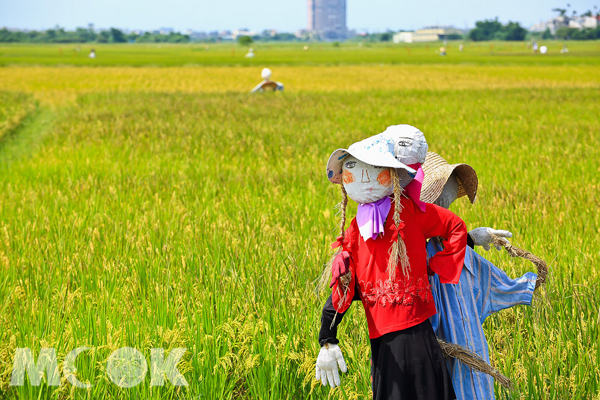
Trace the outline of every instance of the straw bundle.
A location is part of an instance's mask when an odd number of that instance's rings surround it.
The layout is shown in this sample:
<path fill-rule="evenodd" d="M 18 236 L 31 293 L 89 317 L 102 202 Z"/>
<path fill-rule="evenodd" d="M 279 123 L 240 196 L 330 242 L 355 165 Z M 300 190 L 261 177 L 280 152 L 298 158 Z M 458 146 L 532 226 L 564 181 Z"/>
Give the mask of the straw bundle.
<path fill-rule="evenodd" d="M 508 389 L 512 389 L 513 385 L 510 379 L 505 376 L 478 355 L 470 350 L 460 345 L 450 343 L 438 338 L 438 342 L 445 357 L 450 358 L 450 357 L 455 358 L 473 370 L 485 373 L 493 377 L 499 384 Z"/>
<path fill-rule="evenodd" d="M 495 245 L 499 245 L 505 248 L 508 253 L 511 257 L 517 257 L 526 259 L 532 262 L 536 266 L 538 278 L 537 277 L 535 289 L 542 285 L 546 282 L 548 274 L 548 268 L 547 264 L 543 260 L 529 252 L 513 245 L 507 240 L 498 236 L 492 235 L 492 243 Z"/>

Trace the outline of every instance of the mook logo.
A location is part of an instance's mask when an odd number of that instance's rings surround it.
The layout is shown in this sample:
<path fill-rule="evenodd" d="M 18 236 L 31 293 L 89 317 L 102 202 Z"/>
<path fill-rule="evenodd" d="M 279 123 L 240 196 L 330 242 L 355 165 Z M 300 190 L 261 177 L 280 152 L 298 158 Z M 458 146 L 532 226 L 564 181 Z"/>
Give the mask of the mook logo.
<path fill-rule="evenodd" d="M 46 374 L 48 386 L 60 386 L 60 378 L 55 348 L 41 348 L 36 363 L 30 348 L 16 348 L 10 386 L 24 386 L 26 372 L 28 376 L 30 384 L 38 387 L 45 372 Z M 144 356 L 139 350 L 131 347 L 123 347 L 116 350 L 109 356 L 106 367 L 106 372 L 111 381 L 119 387 L 128 388 L 134 387 L 143 381 L 148 371 L 148 365 Z M 174 386 L 189 386 L 182 374 L 178 371 L 177 366 L 181 358 L 186 353 L 186 348 L 176 348 L 171 350 L 166 360 L 164 358 L 164 348 L 152 348 L 150 365 L 151 375 L 151 386 L 163 386 L 165 375 Z M 88 347 L 79 347 L 68 353 L 63 363 L 63 373 L 68 382 L 72 385 L 79 388 L 89 388 L 94 385 L 79 381 L 76 376 L 75 361 L 81 352 L 92 349 Z"/>

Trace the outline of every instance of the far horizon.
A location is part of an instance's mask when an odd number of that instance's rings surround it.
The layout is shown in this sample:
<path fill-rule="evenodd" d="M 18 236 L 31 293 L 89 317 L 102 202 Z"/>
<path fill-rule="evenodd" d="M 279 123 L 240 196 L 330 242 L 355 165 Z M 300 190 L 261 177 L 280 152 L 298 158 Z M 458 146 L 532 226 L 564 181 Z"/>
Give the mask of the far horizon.
<path fill-rule="evenodd" d="M 282 32 L 293 32 L 307 27 L 307 13 L 306 0 L 283 2 L 275 0 L 261 0 L 250 2 L 239 0 L 223 0 L 217 9 L 206 1 L 191 5 L 183 0 L 176 0 L 167 8 L 157 0 L 107 0 L 102 2 L 95 0 L 85 4 L 71 0 L 59 0 L 53 4 L 40 0 L 6 0 L 0 3 L 0 27 L 25 30 L 44 30 L 59 26 L 69 30 L 94 24 L 95 29 L 108 29 L 112 27 L 129 31 L 139 30 L 148 31 L 171 28 L 181 33 L 187 30 L 210 32 L 239 29 L 248 29 L 255 32 L 272 29 Z M 391 0 L 374 0 L 367 2 L 347 1 L 347 27 L 358 32 L 374 32 L 412 30 L 432 25 L 450 25 L 462 29 L 474 27 L 476 21 L 497 18 L 504 23 L 509 21 L 518 22 L 525 28 L 558 15 L 551 9 L 566 8 L 570 16 L 574 10 L 579 14 L 589 11 L 599 12 L 600 0 L 569 0 L 570 7 L 558 1 L 530 0 L 508 0 L 502 4 L 483 4 L 474 0 L 454 0 L 441 3 L 431 0 L 426 0 L 419 5 Z"/>

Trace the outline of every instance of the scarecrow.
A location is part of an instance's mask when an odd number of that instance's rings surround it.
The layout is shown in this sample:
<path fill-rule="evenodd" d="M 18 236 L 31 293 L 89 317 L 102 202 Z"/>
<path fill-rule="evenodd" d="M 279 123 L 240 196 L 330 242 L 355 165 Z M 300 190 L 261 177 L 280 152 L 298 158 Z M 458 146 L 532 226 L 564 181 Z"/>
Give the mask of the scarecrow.
<path fill-rule="evenodd" d="M 490 366 L 487 344 L 481 325 L 487 316 L 494 312 L 520 304 L 530 305 L 534 290 L 546 280 L 547 268 L 542 260 L 525 251 L 512 246 L 505 238 L 512 237 L 511 232 L 482 227 L 469 231 L 464 268 L 457 285 L 441 283 L 437 274 L 429 277 L 438 313 L 429 319 L 443 347 L 458 399 L 494 399 L 492 375 L 504 386 L 510 387 L 510 381 Z M 478 182 L 475 170 L 467 164 L 450 165 L 436 153 L 428 153 L 423 169 L 425 174 L 420 199 L 447 208 L 458 198 L 466 195 L 473 204 L 476 198 Z M 476 245 L 481 246 L 487 251 L 491 243 L 498 249 L 505 247 L 510 256 L 527 258 L 538 267 L 539 275 L 527 273 L 522 277 L 514 280 L 471 249 Z M 337 344 L 337 328 L 343 313 L 334 322 L 335 310 L 329 298 L 323 310 L 322 324 L 319 340 L 322 346 L 328 343 Z M 443 248 L 438 238 L 432 238 L 427 245 L 428 257 L 433 256 Z M 335 367 L 337 373 L 337 364 L 328 367 Z M 344 357 L 338 352 L 337 357 Z"/>
<path fill-rule="evenodd" d="M 460 218 L 442 207 L 422 202 L 420 196 L 423 173 L 421 165 L 425 160 L 427 145 L 423 132 L 409 125 L 390 126 L 382 133 L 354 144 L 347 149 L 338 149 L 330 157 L 327 167 L 328 178 L 332 183 L 340 184 L 342 195 L 342 220 L 341 235 L 333 246 L 341 248 L 332 263 L 332 305 L 336 312 L 345 313 L 356 295 L 362 300 L 367 319 L 372 355 L 373 399 L 424 399 L 439 400 L 455 398 L 450 377 L 429 319 L 436 311 L 428 276 L 428 267 L 437 274 L 442 283 L 457 283 L 462 269 L 467 239 L 465 224 Z M 317 358 L 317 379 L 334 386 L 340 383 L 337 366 L 346 369 L 339 347 L 334 343 L 326 343 Z M 426 261 L 426 239 L 441 236 L 444 249 Z M 359 203 L 357 215 L 352 221 L 348 230 L 344 230 L 347 197 Z"/>
<path fill-rule="evenodd" d="M 434 275 L 429 277 L 438 313 L 430 318 L 436 335 L 447 342 L 460 345 L 478 355 L 489 365 L 488 347 L 482 326 L 486 318 L 493 313 L 519 304 L 530 305 L 538 278 L 537 274 L 528 272 L 521 277 L 513 279 L 473 250 L 473 245 L 483 246 L 485 250 L 489 250 L 495 236 L 501 239 L 495 242 L 495 247 L 500 251 L 500 243 L 507 244 L 506 237 L 513 237 L 509 231 L 496 231 L 489 228 L 477 228 L 469 233 L 470 244 L 466 250 L 463 272 L 457 285 L 444 284 Z M 422 200 L 448 208 L 458 198 L 467 196 L 471 203 L 475 202 L 478 184 L 477 176 L 475 170 L 467 164 L 448 164 L 442 157 L 435 153 L 428 153 L 424 168 L 425 176 L 421 196 Z M 457 398 L 461 400 L 494 399 L 494 390 L 492 376 L 473 370 L 456 358 L 448 358 L 447 362 Z M 433 256 L 444 247 L 437 238 L 432 238 L 427 245 L 428 257 Z"/>
<path fill-rule="evenodd" d="M 282 83 L 270 80 L 272 75 L 271 69 L 265 68 L 261 71 L 261 76 L 264 80 L 251 90 L 251 93 L 269 91 L 283 91 L 284 87 Z"/>

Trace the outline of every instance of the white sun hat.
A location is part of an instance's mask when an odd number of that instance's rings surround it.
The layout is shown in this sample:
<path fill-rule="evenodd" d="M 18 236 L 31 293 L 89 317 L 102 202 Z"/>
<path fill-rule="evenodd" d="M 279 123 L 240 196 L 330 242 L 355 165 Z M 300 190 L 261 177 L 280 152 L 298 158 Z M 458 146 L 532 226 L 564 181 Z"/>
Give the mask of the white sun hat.
<path fill-rule="evenodd" d="M 331 155 L 327 164 L 327 176 L 331 183 L 341 184 L 342 169 L 343 159 L 350 155 L 365 163 L 376 166 L 403 169 L 414 176 L 416 170 L 408 165 L 424 163 L 428 147 L 424 135 L 419 129 L 409 125 L 395 125 L 389 127 L 383 132 L 353 144 L 347 149 L 337 149 Z"/>

